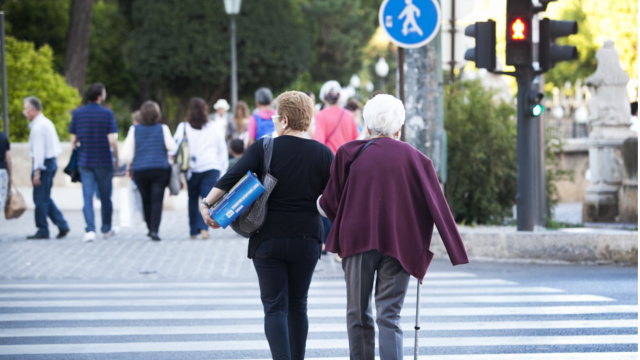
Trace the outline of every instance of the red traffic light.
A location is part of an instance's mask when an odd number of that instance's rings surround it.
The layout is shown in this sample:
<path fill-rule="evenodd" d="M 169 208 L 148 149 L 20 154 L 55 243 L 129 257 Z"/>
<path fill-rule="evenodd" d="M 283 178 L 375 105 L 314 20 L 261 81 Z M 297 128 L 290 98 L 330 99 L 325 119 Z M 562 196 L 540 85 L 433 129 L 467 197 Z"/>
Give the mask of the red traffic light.
<path fill-rule="evenodd" d="M 526 38 L 525 34 L 526 28 L 525 23 L 519 17 L 512 22 L 510 27 L 511 31 L 511 39 L 514 40 L 525 40 Z"/>

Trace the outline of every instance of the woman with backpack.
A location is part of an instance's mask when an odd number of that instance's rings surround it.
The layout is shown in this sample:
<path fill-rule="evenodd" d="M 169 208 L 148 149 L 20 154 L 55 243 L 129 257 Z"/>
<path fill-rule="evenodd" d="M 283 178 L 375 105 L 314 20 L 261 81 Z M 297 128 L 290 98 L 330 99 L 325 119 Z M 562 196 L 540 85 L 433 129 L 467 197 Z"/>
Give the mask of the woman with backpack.
<path fill-rule="evenodd" d="M 199 198 L 204 198 L 216 183 L 221 175 L 228 167 L 228 155 L 227 146 L 222 134 L 218 130 L 214 122 L 210 121 L 207 115 L 207 104 L 202 98 L 194 97 L 190 101 L 185 121 L 179 124 L 174 135 L 175 143 L 179 145 L 184 141 L 188 144 L 188 153 L 181 161 L 188 161 L 188 170 L 186 174 L 188 189 L 188 204 L 190 235 L 190 239 L 197 239 L 198 235 L 203 239 L 209 239 L 208 227 L 199 214 L 198 208 Z"/>

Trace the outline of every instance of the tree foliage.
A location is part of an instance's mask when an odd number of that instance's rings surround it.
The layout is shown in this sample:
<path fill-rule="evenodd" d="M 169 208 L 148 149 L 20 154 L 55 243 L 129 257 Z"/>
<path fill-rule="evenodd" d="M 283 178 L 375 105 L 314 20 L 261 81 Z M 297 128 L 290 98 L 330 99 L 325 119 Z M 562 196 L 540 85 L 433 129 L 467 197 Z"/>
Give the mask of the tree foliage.
<path fill-rule="evenodd" d="M 314 59 L 310 71 L 312 77 L 315 81 L 322 82 L 333 79 L 337 80 L 342 84 L 347 84 L 351 75 L 360 71 L 362 66 L 362 54 L 376 28 L 378 7 L 376 2 L 369 0 L 312 0 L 302 5 L 309 19 L 309 23 L 314 24 Z"/>
<path fill-rule="evenodd" d="M 66 42 L 67 29 L 69 21 L 69 10 L 70 0 L 7 0 L 0 3 L 6 15 L 6 34 L 21 40 L 33 42 L 37 48 L 47 45 L 53 50 L 56 71 L 62 72 L 64 61 Z"/>
<path fill-rule="evenodd" d="M 514 106 L 503 102 L 497 103 L 493 98 L 493 92 L 484 89 L 479 81 L 456 82 L 445 94 L 445 128 L 448 134 L 448 181 L 445 187 L 445 193 L 456 221 L 464 223 L 500 223 L 511 214 L 512 207 L 515 203 L 517 179 L 516 126 L 514 119 L 516 111 Z"/>
<path fill-rule="evenodd" d="M 191 0 L 136 0 L 132 7 L 132 44 L 127 56 L 131 61 L 132 69 L 140 78 L 147 79 L 158 85 L 165 86 L 169 92 L 183 99 L 196 95 L 208 98 L 219 96 L 228 89 L 230 70 L 230 44 L 229 19 L 224 10 L 223 1 Z M 242 5 L 241 15 L 237 17 L 237 39 L 239 92 L 252 94 L 258 86 L 269 86 L 276 90 L 284 88 L 308 67 L 311 58 L 310 31 L 300 11 L 292 1 L 274 0 L 245 0 Z"/>
<path fill-rule="evenodd" d="M 32 42 L 21 41 L 9 36 L 6 39 L 6 56 L 9 124 L 11 142 L 27 141 L 29 132 L 28 122 L 23 115 L 23 99 L 28 96 L 36 96 L 43 102 L 43 112 L 55 125 L 59 135 L 63 139 L 68 138 L 68 128 L 71 118 L 71 111 L 80 104 L 80 98 L 76 89 L 66 84 L 65 78 L 54 70 L 53 52 L 47 44 L 36 50 Z"/>

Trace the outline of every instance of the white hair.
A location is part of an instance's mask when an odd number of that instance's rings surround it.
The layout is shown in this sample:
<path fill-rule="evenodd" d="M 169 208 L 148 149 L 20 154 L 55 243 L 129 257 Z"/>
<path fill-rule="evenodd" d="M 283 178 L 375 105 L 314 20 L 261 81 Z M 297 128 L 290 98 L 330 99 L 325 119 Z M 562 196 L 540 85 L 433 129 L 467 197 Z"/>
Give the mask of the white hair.
<path fill-rule="evenodd" d="M 363 116 L 365 124 L 370 131 L 372 136 L 383 136 L 392 137 L 399 130 L 405 121 L 405 110 L 402 102 L 398 99 L 391 95 L 385 94 L 380 94 L 367 101 L 363 110 Z"/>
<path fill-rule="evenodd" d="M 325 100 L 325 96 L 330 93 L 332 93 L 336 95 L 340 95 L 342 88 L 338 81 L 332 80 L 325 83 L 324 83 L 320 90 L 319 99 L 324 102 Z"/>

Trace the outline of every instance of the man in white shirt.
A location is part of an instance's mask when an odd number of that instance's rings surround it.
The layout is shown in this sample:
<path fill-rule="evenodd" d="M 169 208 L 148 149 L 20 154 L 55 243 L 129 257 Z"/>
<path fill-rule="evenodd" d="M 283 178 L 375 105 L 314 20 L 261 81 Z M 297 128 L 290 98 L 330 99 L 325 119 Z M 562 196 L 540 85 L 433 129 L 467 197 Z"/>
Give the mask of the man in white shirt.
<path fill-rule="evenodd" d="M 30 123 L 29 145 L 32 162 L 33 199 L 35 204 L 35 219 L 37 230 L 36 234 L 26 237 L 31 240 L 48 239 L 49 235 L 47 217 L 51 218 L 52 222 L 59 228 L 58 240 L 64 237 L 70 232 L 69 226 L 51 198 L 51 190 L 53 183 L 53 178 L 57 169 L 56 157 L 62 153 L 58 135 L 52 122 L 42 114 L 42 104 L 38 98 L 31 96 L 24 99 L 23 104 L 23 114 Z"/>
<path fill-rule="evenodd" d="M 214 123 L 217 130 L 224 140 L 227 141 L 230 134 L 229 131 L 229 125 L 230 119 L 228 111 L 229 111 L 230 107 L 229 103 L 224 99 L 219 99 L 213 106 L 215 112 L 209 115 L 209 119 Z"/>

